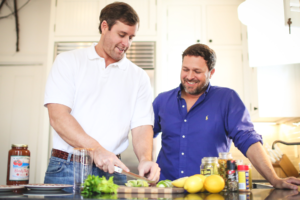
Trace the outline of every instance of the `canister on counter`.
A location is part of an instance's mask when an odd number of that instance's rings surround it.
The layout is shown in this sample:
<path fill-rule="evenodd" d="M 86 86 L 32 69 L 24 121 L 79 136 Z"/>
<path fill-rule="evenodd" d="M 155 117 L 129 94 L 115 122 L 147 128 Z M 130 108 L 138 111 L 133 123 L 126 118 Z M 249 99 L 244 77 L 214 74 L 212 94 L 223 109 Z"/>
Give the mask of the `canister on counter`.
<path fill-rule="evenodd" d="M 204 157 L 202 160 L 200 168 L 200 173 L 204 175 L 205 176 L 209 176 L 214 174 L 218 174 L 218 166 L 219 168 L 218 162 L 218 158 L 216 157 Z"/>
<path fill-rule="evenodd" d="M 237 169 L 238 173 L 238 180 L 239 192 L 250 192 L 249 183 L 249 170 L 248 165 L 239 165 Z"/>
<path fill-rule="evenodd" d="M 224 179 L 225 183 L 227 182 L 227 162 L 228 160 L 232 160 L 232 158 L 231 153 L 226 152 L 223 152 L 219 153 L 218 164 L 219 162 L 219 175 Z M 226 184 L 224 189 L 225 191 L 227 187 L 227 186 Z"/>
<path fill-rule="evenodd" d="M 22 144 L 12 144 L 12 148 L 8 153 L 7 174 L 7 178 L 6 183 L 7 185 L 11 185 L 28 184 L 29 182 L 29 177 L 30 157 L 30 152 L 28 149 L 28 145 Z"/>

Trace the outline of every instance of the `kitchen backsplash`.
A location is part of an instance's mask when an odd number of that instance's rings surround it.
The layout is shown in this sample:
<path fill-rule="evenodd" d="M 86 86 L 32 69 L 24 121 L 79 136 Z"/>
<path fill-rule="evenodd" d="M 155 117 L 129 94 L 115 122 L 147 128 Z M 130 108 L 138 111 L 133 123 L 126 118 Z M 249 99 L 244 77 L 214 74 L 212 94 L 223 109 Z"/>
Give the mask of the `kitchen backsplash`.
<path fill-rule="evenodd" d="M 255 131 L 262 135 L 263 139 L 264 146 L 267 144 L 271 146 L 274 141 L 277 140 L 281 140 L 287 142 L 300 142 L 300 122 L 298 126 L 294 123 L 289 123 L 275 125 L 271 125 L 266 123 L 254 123 Z M 296 146 L 296 145 L 289 146 L 278 143 L 278 146 L 284 154 L 286 154 L 292 162 L 298 171 L 299 171 L 299 165 L 300 161 L 299 157 L 300 149 L 300 145 Z M 249 159 L 247 159 L 233 144 L 230 151 L 234 159 L 241 159 L 247 164 L 249 163 Z M 264 178 L 258 173 L 256 169 L 252 167 L 252 179 L 260 180 L 264 180 Z"/>

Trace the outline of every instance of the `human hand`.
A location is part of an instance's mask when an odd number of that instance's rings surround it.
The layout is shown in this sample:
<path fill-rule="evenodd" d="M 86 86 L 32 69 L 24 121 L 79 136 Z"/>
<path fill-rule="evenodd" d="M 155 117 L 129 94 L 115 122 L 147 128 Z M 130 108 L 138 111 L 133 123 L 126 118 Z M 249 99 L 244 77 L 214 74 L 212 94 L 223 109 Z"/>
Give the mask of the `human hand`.
<path fill-rule="evenodd" d="M 285 190 L 275 189 L 271 191 L 269 195 L 266 199 L 266 200 L 279 199 L 291 199 L 289 200 L 295 199 L 299 199 L 298 191 L 294 190 Z"/>
<path fill-rule="evenodd" d="M 109 172 L 110 174 L 114 173 L 114 166 L 117 166 L 128 172 L 130 171 L 126 166 L 124 163 L 122 163 L 120 159 L 113 153 L 103 148 L 96 148 L 94 151 L 94 162 L 96 166 L 97 167 L 105 172 Z"/>
<path fill-rule="evenodd" d="M 158 181 L 160 177 L 160 170 L 161 170 L 158 165 L 158 164 L 152 161 L 140 161 L 138 168 L 140 177 L 141 176 L 145 176 L 150 180 L 157 182 L 159 182 Z"/>
<path fill-rule="evenodd" d="M 293 177 L 290 177 L 286 178 L 279 178 L 272 182 L 271 184 L 272 184 L 274 188 L 281 189 L 289 189 L 298 190 L 298 186 L 296 185 L 300 185 L 300 179 Z"/>

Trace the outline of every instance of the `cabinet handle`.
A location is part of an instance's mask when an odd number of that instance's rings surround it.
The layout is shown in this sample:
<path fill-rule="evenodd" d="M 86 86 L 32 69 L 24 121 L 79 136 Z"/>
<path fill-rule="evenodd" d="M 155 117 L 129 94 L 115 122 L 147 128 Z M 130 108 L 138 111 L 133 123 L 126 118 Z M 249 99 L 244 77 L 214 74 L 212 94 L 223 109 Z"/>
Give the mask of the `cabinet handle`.
<path fill-rule="evenodd" d="M 200 41 L 198 38 L 197 42 L 199 43 Z"/>
<path fill-rule="evenodd" d="M 212 43 L 212 39 L 210 39 L 209 42 Z"/>
<path fill-rule="evenodd" d="M 258 110 L 258 107 L 254 107 L 254 110 Z"/>

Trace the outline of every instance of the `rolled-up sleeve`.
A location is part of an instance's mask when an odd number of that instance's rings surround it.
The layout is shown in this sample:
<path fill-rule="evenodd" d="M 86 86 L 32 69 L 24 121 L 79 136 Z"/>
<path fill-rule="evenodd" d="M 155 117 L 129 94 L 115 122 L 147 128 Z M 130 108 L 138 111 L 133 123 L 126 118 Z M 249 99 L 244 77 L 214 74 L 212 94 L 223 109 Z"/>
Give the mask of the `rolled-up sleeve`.
<path fill-rule="evenodd" d="M 161 131 L 160 121 L 159 116 L 159 106 L 161 102 L 160 101 L 160 95 L 158 95 L 154 101 L 153 103 L 154 117 L 154 127 L 153 129 L 154 133 L 154 137 L 158 137 L 157 136 Z"/>
<path fill-rule="evenodd" d="M 235 91 L 230 92 L 228 98 L 228 107 L 225 119 L 225 123 L 226 129 L 228 135 L 233 141 L 235 146 L 247 157 L 246 154 L 247 151 L 250 146 L 255 143 L 260 142 L 263 144 L 262 137 L 261 135 L 257 133 L 254 129 L 253 123 L 251 122 L 250 115 L 247 109 Z"/>

